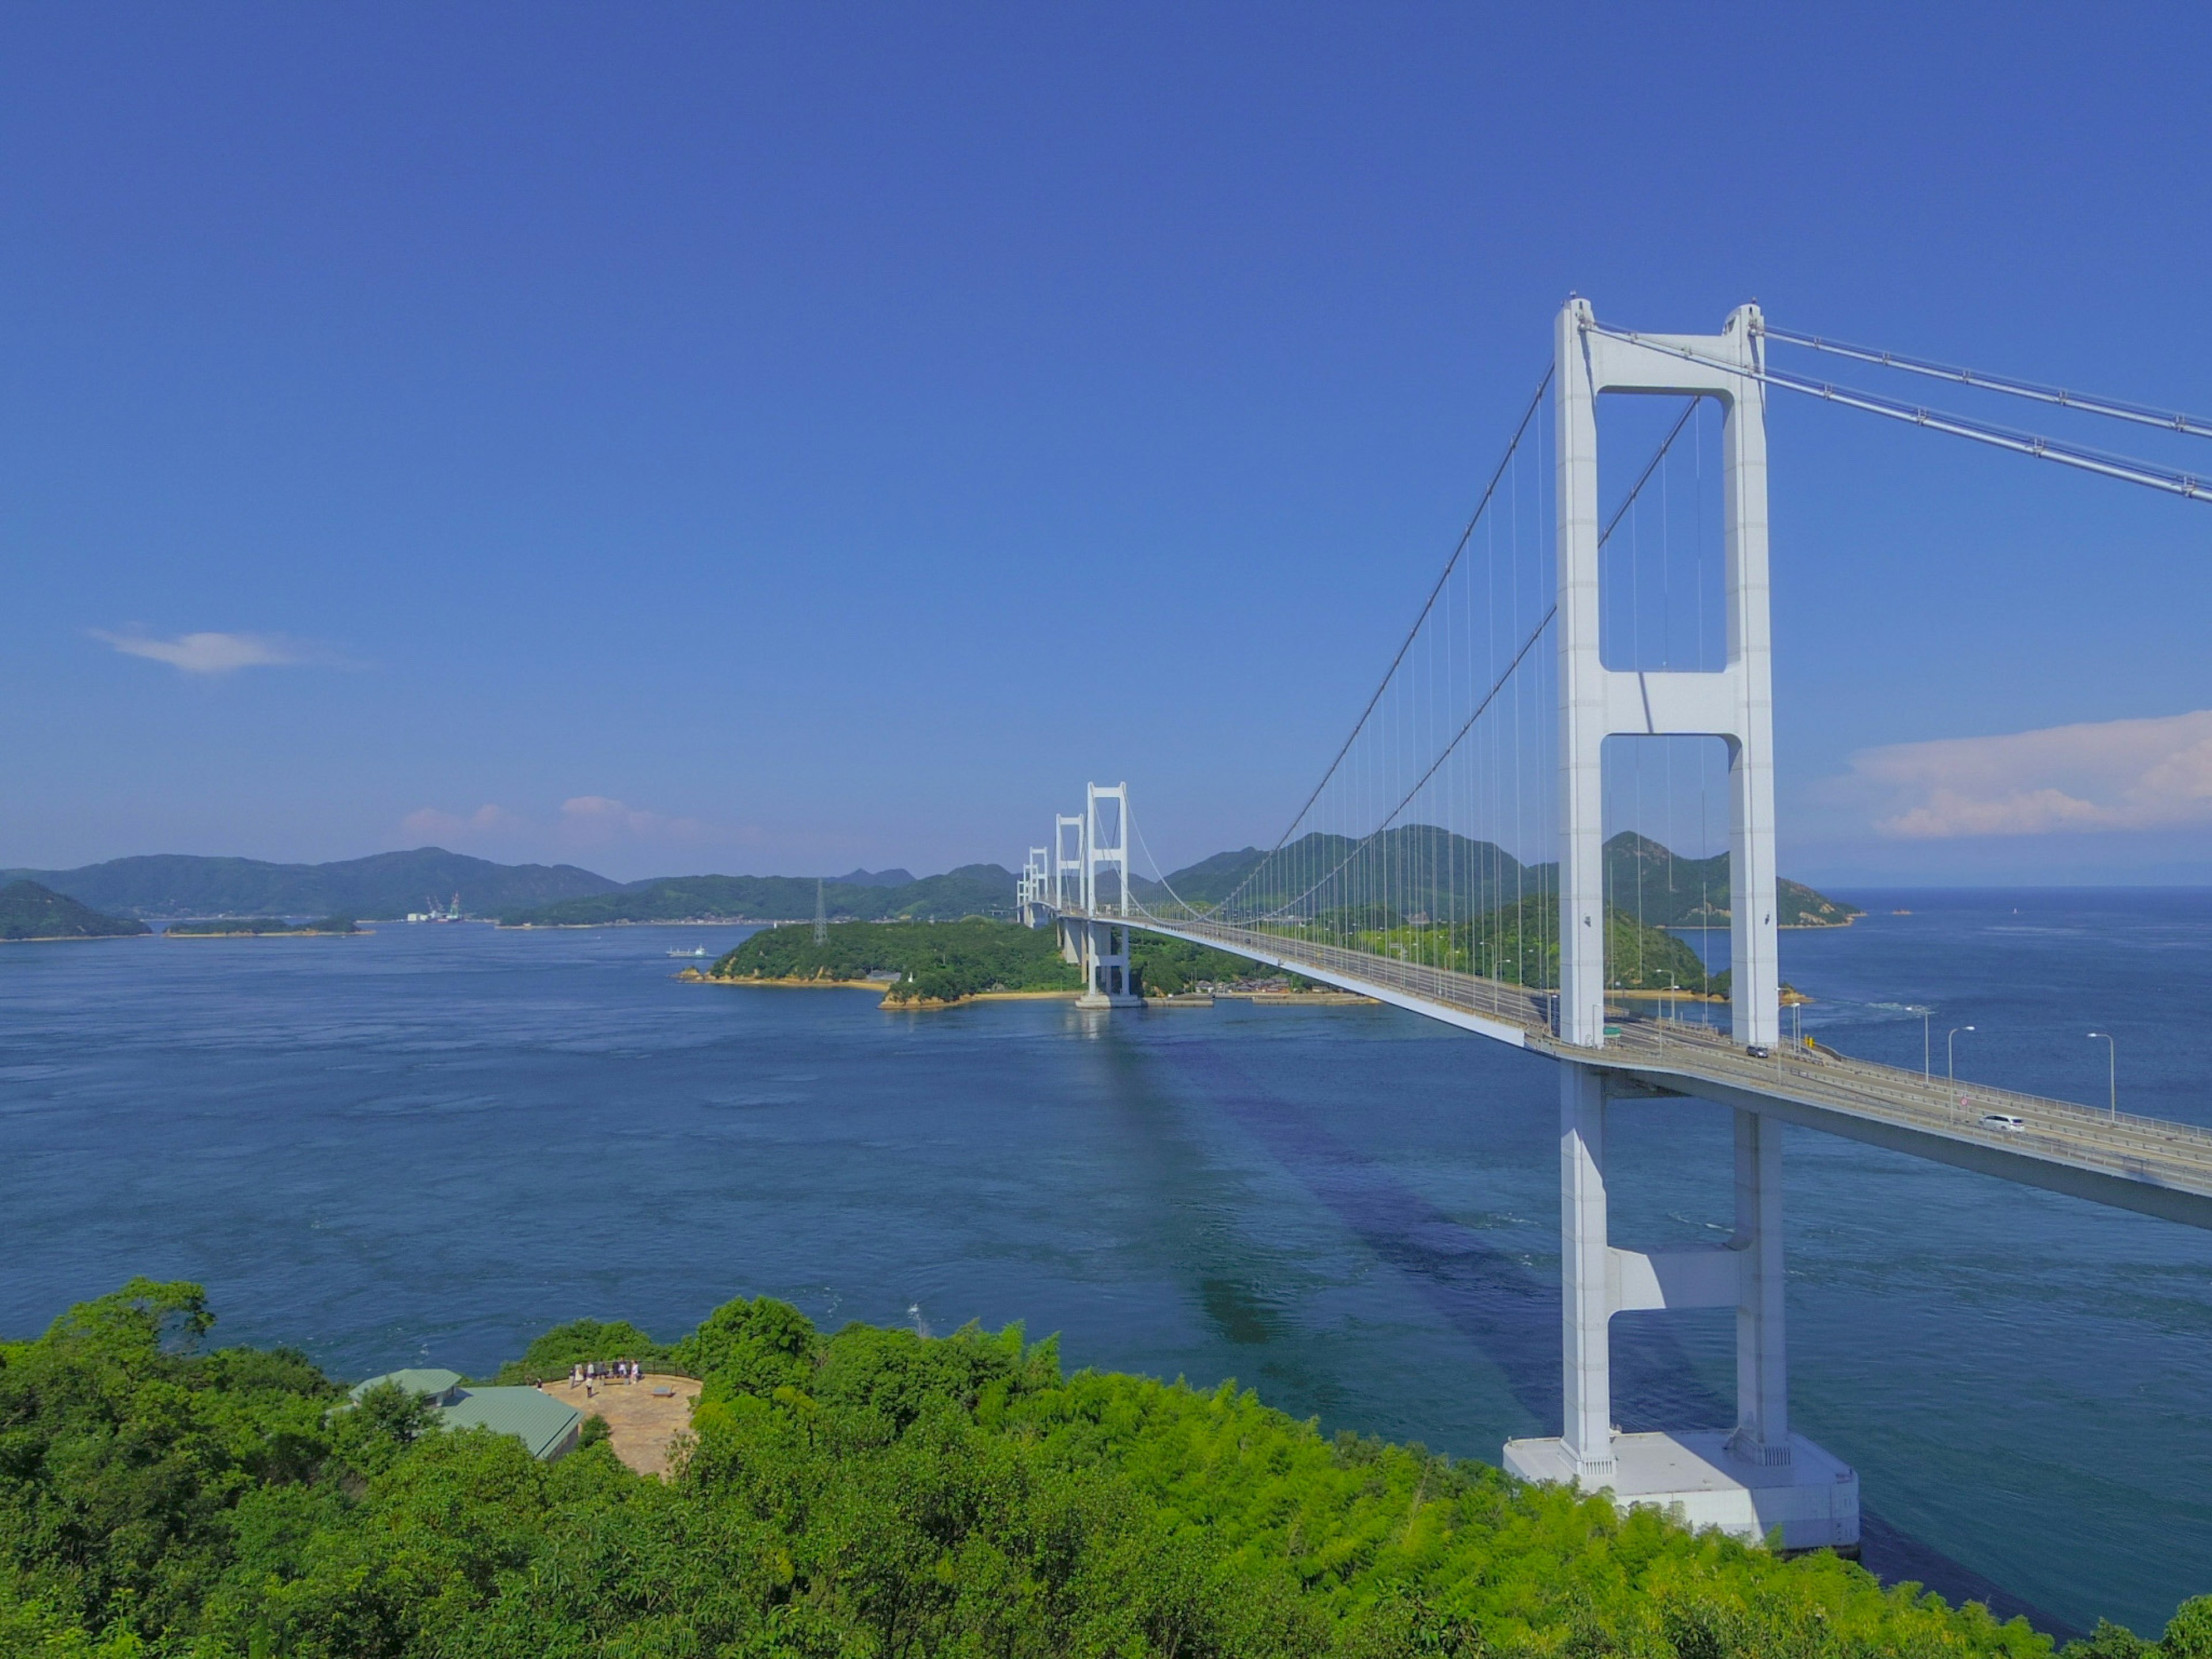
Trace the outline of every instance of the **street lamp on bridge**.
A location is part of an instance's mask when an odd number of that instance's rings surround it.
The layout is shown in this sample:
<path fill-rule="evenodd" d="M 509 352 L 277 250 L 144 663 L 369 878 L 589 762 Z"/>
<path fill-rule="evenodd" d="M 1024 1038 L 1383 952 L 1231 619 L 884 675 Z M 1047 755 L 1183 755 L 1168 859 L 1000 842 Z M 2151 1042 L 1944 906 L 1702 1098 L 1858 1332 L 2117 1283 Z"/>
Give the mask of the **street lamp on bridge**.
<path fill-rule="evenodd" d="M 1960 1030 L 1971 1032 L 1977 1029 L 1972 1024 L 1966 1024 L 1951 1030 L 1947 1035 L 1947 1075 L 1954 1097 L 1961 1109 L 1964 1105 L 1963 1099 L 1955 1097 L 1955 1036 Z"/>
<path fill-rule="evenodd" d="M 2108 1080 L 2110 1112 L 2112 1118 L 2117 1120 L 2117 1088 L 2116 1041 L 2111 1034 L 2096 1031 L 2086 1033 L 2087 1038 L 2105 1040 L 2108 1046 Z"/>

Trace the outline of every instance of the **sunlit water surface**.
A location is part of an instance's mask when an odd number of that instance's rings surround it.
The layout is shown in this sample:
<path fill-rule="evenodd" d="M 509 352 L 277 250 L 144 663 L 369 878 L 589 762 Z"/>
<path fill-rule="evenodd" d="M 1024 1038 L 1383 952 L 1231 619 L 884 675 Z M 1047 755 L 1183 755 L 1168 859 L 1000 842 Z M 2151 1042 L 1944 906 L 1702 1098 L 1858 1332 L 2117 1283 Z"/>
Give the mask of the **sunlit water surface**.
<path fill-rule="evenodd" d="M 1220 1006 L 1091 1019 L 1057 1002 L 998 1002 L 927 1014 L 886 1014 L 867 994 L 682 984 L 671 948 L 726 949 L 745 929 L 647 928 L 547 933 L 389 925 L 361 939 L 136 940 L 0 948 L 0 1330 L 23 1334 L 137 1272 L 207 1283 L 228 1340 L 297 1345 L 345 1378 L 413 1363 L 485 1371 L 562 1319 L 622 1316 L 671 1336 L 735 1293 L 787 1297 L 817 1319 L 1057 1330 L 1068 1363 L 1249 1384 L 1293 1414 L 1492 1461 L 1507 1436 L 1558 1431 L 1555 1075 L 1547 1063 L 1388 1010 Z M 2154 1631 L 2180 1598 L 2212 1585 L 2212 1236 L 1793 1129 L 1788 1137 L 1793 1407 L 1798 1426 L 1860 1469 L 1873 1566 L 2078 1628 L 2105 1614 Z M 2112 1030 L 2124 1108 L 2212 1124 L 2212 893 L 1851 894 L 1873 914 L 1849 931 L 1784 934 L 1784 975 L 1818 998 L 1805 1028 L 1848 1052 L 1918 1066 L 1929 1005 L 1937 1069 L 1954 1025 L 1960 1076 L 2102 1103 Z M 1718 1108 L 1678 1101 L 1615 1108 L 1615 1238 L 1642 1248 L 1715 1238 L 1729 1215 L 1729 1125 Z M 1626 1315 L 1615 1323 L 1620 1419 L 1629 1429 L 1722 1424 L 1733 1393 L 1729 1315 Z"/>

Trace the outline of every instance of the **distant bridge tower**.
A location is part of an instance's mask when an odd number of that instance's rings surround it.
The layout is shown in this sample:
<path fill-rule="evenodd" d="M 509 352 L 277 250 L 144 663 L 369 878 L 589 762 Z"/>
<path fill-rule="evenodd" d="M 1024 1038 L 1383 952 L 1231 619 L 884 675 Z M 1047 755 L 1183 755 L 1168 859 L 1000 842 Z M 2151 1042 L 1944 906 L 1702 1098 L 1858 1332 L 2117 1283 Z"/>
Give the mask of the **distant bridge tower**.
<path fill-rule="evenodd" d="M 1018 913 L 1020 925 L 1032 928 L 1038 927 L 1049 894 L 1049 848 L 1042 846 L 1030 848 L 1018 884 Z"/>
<path fill-rule="evenodd" d="M 1085 819 L 1080 815 L 1055 815 L 1049 901 L 1055 915 L 1062 957 L 1068 964 L 1079 966 L 1083 961 L 1082 924 L 1069 919 L 1066 912 L 1084 908 L 1083 872 L 1085 853 Z"/>
<path fill-rule="evenodd" d="M 1856 1474 L 1789 1427 L 1783 1269 L 1781 1122 L 1741 1108 L 1735 1114 L 1735 1234 L 1724 1245 L 1650 1255 L 1609 1244 L 1604 1132 L 1608 1099 L 1638 1092 L 1605 1067 L 1605 915 L 1601 817 L 1603 745 L 1607 736 L 1699 734 L 1723 738 L 1729 756 L 1733 1030 L 1738 1042 L 1765 1049 L 1778 1039 L 1767 498 L 1763 385 L 1742 372 L 1761 369 L 1761 319 L 1755 307 L 1739 307 L 1717 337 L 1620 336 L 1598 331 L 1589 303 L 1575 298 L 1559 314 L 1556 341 L 1560 816 L 1560 1038 L 1589 1054 L 1560 1065 L 1564 1428 L 1559 1438 L 1508 1442 L 1504 1465 L 1524 1479 L 1577 1481 L 1627 1502 L 1680 1506 L 1688 1522 L 1759 1536 L 1779 1526 L 1785 1547 L 1855 1547 L 1859 1540 Z M 1723 407 L 1727 665 L 1716 672 L 1613 671 L 1601 660 L 1596 398 L 1606 392 L 1712 397 Z M 1737 1327 L 1737 1405 L 1732 1430 L 1619 1434 L 1610 1391 L 1609 1320 L 1617 1311 L 1733 1306 Z"/>
<path fill-rule="evenodd" d="M 1127 782 L 1109 787 L 1089 785 L 1084 833 L 1083 909 L 1090 919 L 1084 930 L 1082 963 L 1085 989 L 1077 1006 L 1092 1009 L 1141 1005 L 1130 962 L 1130 932 L 1126 923 L 1108 919 L 1129 915 L 1129 821 Z M 1111 877 L 1110 889 L 1101 878 L 1102 873 Z"/>

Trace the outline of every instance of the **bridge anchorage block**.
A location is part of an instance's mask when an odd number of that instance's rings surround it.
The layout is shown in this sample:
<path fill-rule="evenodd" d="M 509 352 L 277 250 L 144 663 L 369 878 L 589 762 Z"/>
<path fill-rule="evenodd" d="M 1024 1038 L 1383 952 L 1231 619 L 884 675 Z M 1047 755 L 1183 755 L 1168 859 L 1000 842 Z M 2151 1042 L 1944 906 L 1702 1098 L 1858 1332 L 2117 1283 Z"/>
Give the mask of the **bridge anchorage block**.
<path fill-rule="evenodd" d="M 1735 1112 L 1735 1234 L 1724 1245 L 1647 1254 L 1613 1247 L 1608 1238 L 1605 1127 L 1608 1096 L 1620 1091 L 1600 1067 L 1561 1062 L 1563 1432 L 1558 1437 L 1510 1440 L 1504 1446 L 1503 1467 L 1518 1478 L 1607 1492 L 1620 1506 L 1659 1508 L 1695 1528 L 1715 1528 L 1751 1543 L 1775 1540 L 1785 1553 L 1826 1548 L 1856 1556 L 1860 1539 L 1858 1476 L 1849 1466 L 1789 1427 L 1783 1271 L 1781 1124 L 1749 1110 Z M 1734 1427 L 1623 1433 L 1613 1419 L 1608 1323 L 1619 1311 L 1733 1307 L 1737 1326 L 1737 1385 Z"/>

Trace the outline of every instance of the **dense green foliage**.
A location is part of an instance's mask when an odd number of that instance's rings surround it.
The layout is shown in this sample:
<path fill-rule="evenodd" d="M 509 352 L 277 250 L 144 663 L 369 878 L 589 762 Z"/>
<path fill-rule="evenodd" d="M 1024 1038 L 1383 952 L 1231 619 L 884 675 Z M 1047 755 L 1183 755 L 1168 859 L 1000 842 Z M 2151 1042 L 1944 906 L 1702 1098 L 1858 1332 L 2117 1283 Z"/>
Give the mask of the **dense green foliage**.
<path fill-rule="evenodd" d="M 891 1000 L 951 1001 L 982 992 L 1070 990 L 1080 988 L 1080 974 L 1060 957 L 1055 930 L 1027 928 L 1013 923 L 972 917 L 950 923 L 848 922 L 829 927 L 825 942 L 817 945 L 809 927 L 784 927 L 758 932 L 714 963 L 707 971 L 714 979 L 859 981 L 874 975 L 899 975 L 886 992 Z"/>
<path fill-rule="evenodd" d="M 605 891 L 617 884 L 605 878 L 571 866 L 506 865 L 428 848 L 319 865 L 283 865 L 238 858 L 165 855 L 130 857 L 63 872 L 0 872 L 0 881 L 24 875 L 100 910 L 140 917 L 344 915 L 371 919 L 399 917 L 459 893 L 468 911 L 482 915 Z"/>
<path fill-rule="evenodd" d="M 1297 1423 L 1227 1383 L 1209 1393 L 1122 1375 L 1061 1376 L 1054 1345 L 968 1329 L 940 1340 L 856 1324 L 827 1337 L 783 1303 L 733 1301 L 665 1352 L 705 1377 L 693 1447 L 670 1482 L 629 1474 L 599 1443 L 542 1466 L 508 1437 L 441 1429 L 422 1401 L 388 1387 L 348 1410 L 337 1388 L 293 1352 L 199 1349 L 210 1321 L 198 1286 L 138 1282 L 68 1313 L 40 1340 L 0 1346 L 0 1651 L 56 1659 L 643 1659 L 960 1655 L 1395 1659 L 1397 1656 L 1638 1656 L 1651 1659 L 1874 1659 L 1874 1656 L 2047 1655 L 2047 1640 L 1821 1555 L 1790 1561 L 1558 1489 L 1522 1487 L 1492 1469 Z M 2078 1659 L 2204 1659 L 2210 1600 L 2188 1604 L 2155 1647 L 2106 1626 Z M 632 1328 L 579 1322 L 532 1349 L 637 1336 Z"/>
<path fill-rule="evenodd" d="M 1355 914 L 1385 903 L 1403 916 L 1463 916 L 1500 909 L 1557 893 L 1557 864 L 1523 865 L 1494 843 L 1468 839 L 1432 826 L 1398 825 L 1367 842 L 1316 832 L 1285 848 L 1263 872 L 1264 855 L 1257 848 L 1219 854 L 1169 876 L 1164 885 L 1139 880 L 1132 884 L 1148 902 L 1166 897 L 1168 888 L 1194 906 L 1218 904 L 1236 892 L 1240 909 L 1299 902 L 1334 914 Z M 1725 927 L 1729 920 L 1729 854 L 1692 860 L 1634 832 L 1620 831 L 1604 848 L 1606 901 L 1644 926 L 1656 927 Z M 1856 907 L 1826 898 L 1800 883 L 1778 882 L 1778 924 L 1784 927 L 1840 925 L 1861 913 Z"/>
<path fill-rule="evenodd" d="M 143 922 L 103 915 L 39 883 L 26 879 L 0 886 L 0 939 L 15 940 L 81 939 L 140 935 L 150 931 Z"/>
<path fill-rule="evenodd" d="M 1559 975 L 1559 913 L 1554 896 L 1534 896 L 1459 923 L 1410 922 L 1377 905 L 1361 914 L 1323 915 L 1310 931 L 1317 939 L 1409 962 L 1447 968 L 1539 989 L 1555 988 Z M 1673 933 L 1640 922 L 1615 906 L 1606 912 L 1607 984 L 1612 989 L 1698 992 L 1722 988 L 1726 975 L 1709 975 L 1695 952 Z M 1277 926 L 1273 930 L 1296 938 L 1299 930 Z"/>
<path fill-rule="evenodd" d="M 1200 987 L 1232 985 L 1279 979 L 1296 988 L 1305 988 L 1312 982 L 1297 975 L 1283 974 L 1239 956 L 1182 940 L 1137 932 L 1132 934 L 1130 943 L 1132 968 L 1140 989 L 1148 994 L 1173 995 Z"/>
<path fill-rule="evenodd" d="M 222 918 L 174 922 L 167 926 L 166 933 L 181 937 L 220 936 L 270 936 L 324 934 L 349 934 L 360 931 L 353 917 L 338 915 L 313 921 L 295 922 L 280 917 Z"/>
<path fill-rule="evenodd" d="M 501 914 L 501 921 L 510 926 L 576 926 L 718 920 L 778 921 L 811 919 L 816 913 L 817 882 L 805 878 L 702 876 L 651 879 L 592 896 L 529 909 L 515 908 Z M 1011 872 L 994 864 L 966 866 L 942 875 L 887 885 L 875 877 L 863 882 L 830 881 L 820 884 L 821 899 L 829 919 L 945 921 L 971 915 L 1011 915 L 1015 907 L 1016 879 Z"/>

